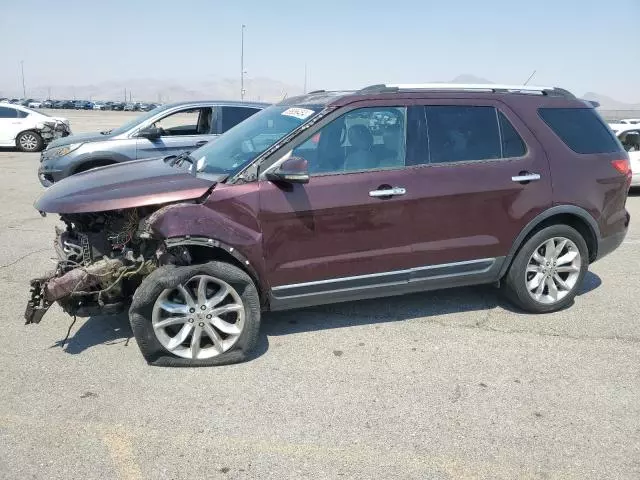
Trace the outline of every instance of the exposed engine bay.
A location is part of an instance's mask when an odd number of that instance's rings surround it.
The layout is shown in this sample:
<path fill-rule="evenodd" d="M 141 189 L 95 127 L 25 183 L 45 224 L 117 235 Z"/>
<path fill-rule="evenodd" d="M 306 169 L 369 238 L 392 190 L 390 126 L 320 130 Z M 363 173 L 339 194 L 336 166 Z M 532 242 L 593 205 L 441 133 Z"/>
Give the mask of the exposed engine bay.
<path fill-rule="evenodd" d="M 54 244 L 58 259 L 54 271 L 31 281 L 31 297 L 25 312 L 26 323 L 38 323 L 52 304 L 56 301 L 67 314 L 83 317 L 98 314 L 118 313 L 126 308 L 131 297 L 142 280 L 156 268 L 163 253 L 163 244 L 150 237 L 144 219 L 158 207 L 94 213 L 64 214 L 60 216 L 67 228 L 57 228 Z"/>

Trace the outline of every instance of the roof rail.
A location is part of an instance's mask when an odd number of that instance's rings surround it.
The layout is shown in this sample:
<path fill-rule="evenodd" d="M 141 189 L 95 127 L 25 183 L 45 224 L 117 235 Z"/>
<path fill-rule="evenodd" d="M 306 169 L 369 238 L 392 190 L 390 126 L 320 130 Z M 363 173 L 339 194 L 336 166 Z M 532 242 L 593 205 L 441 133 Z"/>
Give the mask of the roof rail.
<path fill-rule="evenodd" d="M 483 92 L 522 93 L 559 96 L 575 98 L 569 91 L 560 88 L 539 86 L 521 85 L 487 84 L 467 84 L 445 83 L 425 83 L 423 84 L 378 84 L 369 86 L 364 88 L 359 91 L 360 93 L 393 92 L 408 90 L 412 91 L 421 90 L 474 91 Z"/>

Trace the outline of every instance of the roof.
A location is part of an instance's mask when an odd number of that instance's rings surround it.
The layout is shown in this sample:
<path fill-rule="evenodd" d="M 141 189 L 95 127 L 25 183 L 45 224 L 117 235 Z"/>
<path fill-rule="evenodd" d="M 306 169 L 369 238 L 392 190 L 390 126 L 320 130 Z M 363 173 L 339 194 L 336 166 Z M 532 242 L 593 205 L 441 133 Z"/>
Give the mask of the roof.
<path fill-rule="evenodd" d="M 345 91 L 328 91 L 320 90 L 283 100 L 279 105 L 304 105 L 341 106 L 356 100 L 382 98 L 391 98 L 398 94 L 416 94 L 452 92 L 467 94 L 500 95 L 516 95 L 558 97 L 572 100 L 576 98 L 572 93 L 564 89 L 556 87 L 494 84 L 465 84 L 443 83 L 427 83 L 425 84 L 381 84 L 369 86 L 359 90 Z"/>

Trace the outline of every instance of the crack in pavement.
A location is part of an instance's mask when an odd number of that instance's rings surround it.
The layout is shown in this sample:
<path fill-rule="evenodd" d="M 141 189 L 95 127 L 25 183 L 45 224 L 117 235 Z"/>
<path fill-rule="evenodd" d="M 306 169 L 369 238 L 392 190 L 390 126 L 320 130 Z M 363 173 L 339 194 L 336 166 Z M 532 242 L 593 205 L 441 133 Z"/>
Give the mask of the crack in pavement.
<path fill-rule="evenodd" d="M 525 330 L 505 330 L 485 325 L 489 318 L 485 318 L 474 324 L 453 324 L 438 320 L 427 320 L 422 323 L 434 324 L 442 327 L 453 328 L 458 328 L 472 330 L 480 330 L 490 332 L 508 334 L 528 334 L 541 337 L 557 337 L 580 341 L 585 340 L 607 340 L 618 341 L 631 344 L 640 343 L 640 337 L 611 335 L 599 336 L 577 335 L 573 335 L 565 333 L 540 332 Z"/>
<path fill-rule="evenodd" d="M 1 265 L 0 264 L 0 269 L 3 269 L 14 265 L 31 255 L 42 252 L 50 250 L 49 246 L 48 248 L 37 249 L 39 250 L 32 251 L 21 256 L 15 260 L 7 264 Z"/>

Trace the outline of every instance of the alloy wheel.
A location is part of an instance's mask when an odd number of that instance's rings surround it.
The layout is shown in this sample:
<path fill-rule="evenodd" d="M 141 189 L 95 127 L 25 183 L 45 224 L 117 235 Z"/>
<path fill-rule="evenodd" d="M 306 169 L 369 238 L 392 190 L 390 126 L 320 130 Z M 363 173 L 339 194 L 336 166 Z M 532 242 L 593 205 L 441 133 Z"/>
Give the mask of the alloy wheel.
<path fill-rule="evenodd" d="M 233 347 L 242 333 L 245 322 L 245 309 L 239 294 L 232 286 L 221 280 L 208 275 L 196 275 L 178 287 L 164 290 L 154 303 L 152 315 L 152 324 L 156 337 L 163 347 L 175 355 L 189 359 L 206 359 L 222 354 Z"/>
<path fill-rule="evenodd" d="M 25 133 L 20 138 L 20 146 L 25 150 L 32 151 L 36 149 L 38 145 L 38 140 L 35 135 L 30 133 Z"/>
<path fill-rule="evenodd" d="M 532 254 L 527 264 L 525 279 L 527 292 L 535 301 L 546 305 L 553 304 L 560 301 L 576 288 L 582 265 L 582 259 L 577 246 L 572 240 L 562 237 L 554 237 L 543 242 Z"/>

